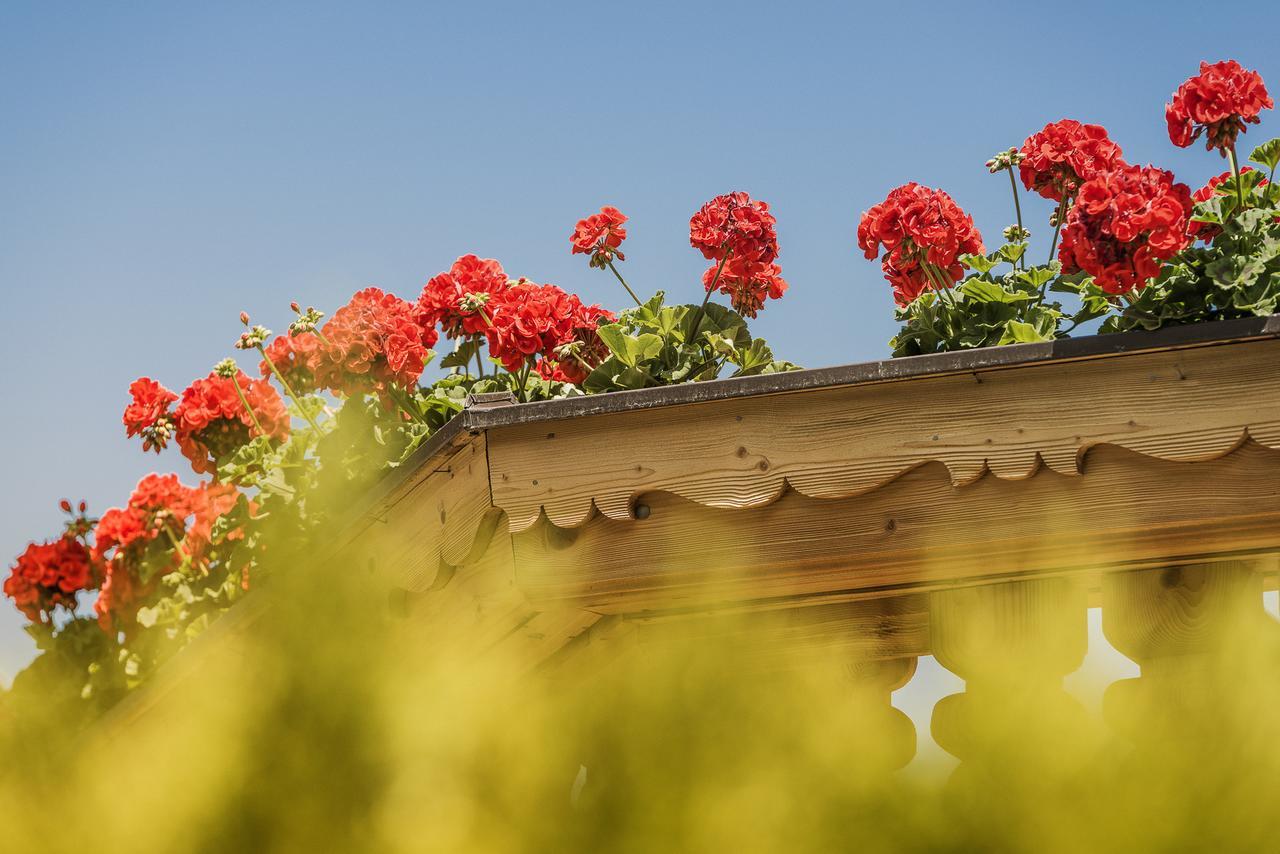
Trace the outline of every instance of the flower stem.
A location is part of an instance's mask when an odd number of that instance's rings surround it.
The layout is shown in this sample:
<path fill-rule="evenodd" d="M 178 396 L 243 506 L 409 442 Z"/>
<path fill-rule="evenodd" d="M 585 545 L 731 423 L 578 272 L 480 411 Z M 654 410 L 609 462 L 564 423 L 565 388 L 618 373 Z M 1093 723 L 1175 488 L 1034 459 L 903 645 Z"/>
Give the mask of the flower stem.
<path fill-rule="evenodd" d="M 611 260 L 606 262 L 609 269 L 615 276 L 630 296 L 636 302 L 637 306 L 643 306 L 643 303 L 620 274 Z"/>
<path fill-rule="evenodd" d="M 1056 223 L 1049 253 L 1048 263 L 1052 263 L 1054 259 L 1059 236 L 1064 222 L 1066 214 L 1070 207 L 1071 199 L 1069 195 L 1064 190 L 1062 198 L 1060 201 L 1055 219 Z"/>
<path fill-rule="evenodd" d="M 293 401 L 305 419 L 316 433 L 320 434 L 319 426 L 290 385 L 268 356 L 263 346 L 259 344 L 257 348 L 271 372 L 280 383 L 285 391 Z"/>
<path fill-rule="evenodd" d="M 1012 166 L 1007 168 L 1007 170 L 1010 180 L 1019 232 L 1023 232 L 1023 221 L 1017 185 Z M 1025 252 L 1024 256 L 1018 260 L 1024 270 L 1025 268 Z"/>
<path fill-rule="evenodd" d="M 236 377 L 232 375 L 231 380 L 239 399 L 250 417 L 259 434 L 265 436 L 266 432 L 263 428 L 255 413 L 249 404 L 240 386 Z"/>
<path fill-rule="evenodd" d="M 522 402 L 528 402 L 527 393 L 527 382 L 532 366 L 532 361 L 527 358 L 518 377 L 519 388 L 518 391 L 518 399 Z"/>
<path fill-rule="evenodd" d="M 1245 210 L 1245 204 L 1240 170 L 1234 142 L 1227 150 L 1232 173 L 1235 182 L 1239 211 Z"/>
<path fill-rule="evenodd" d="M 420 413 L 411 403 L 411 399 L 407 397 L 403 391 L 388 383 L 386 387 L 388 393 L 402 410 L 412 419 L 427 427 L 427 423 Z"/>
<path fill-rule="evenodd" d="M 703 314 L 712 294 L 715 290 L 724 267 L 732 252 L 726 243 L 725 249 L 725 253 L 718 265 L 712 281 L 707 287 L 705 296 L 697 311 L 695 312 L 693 324 L 691 328 L 691 337 L 696 338 Z"/>

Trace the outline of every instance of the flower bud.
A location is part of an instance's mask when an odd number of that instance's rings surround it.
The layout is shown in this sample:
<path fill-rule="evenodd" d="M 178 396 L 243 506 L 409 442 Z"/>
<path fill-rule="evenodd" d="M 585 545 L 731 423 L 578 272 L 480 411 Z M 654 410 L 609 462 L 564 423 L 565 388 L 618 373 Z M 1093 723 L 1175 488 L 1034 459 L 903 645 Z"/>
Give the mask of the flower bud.
<path fill-rule="evenodd" d="M 298 302 L 293 300 L 290 304 L 291 310 L 296 314 L 300 314 L 302 313 Z"/>
<path fill-rule="evenodd" d="M 248 313 L 245 311 L 241 311 L 239 316 L 240 320 L 243 325 L 248 326 L 250 319 Z"/>
<path fill-rule="evenodd" d="M 60 506 L 63 511 L 67 513 L 72 513 L 72 505 L 68 500 L 64 499 L 60 501 Z"/>

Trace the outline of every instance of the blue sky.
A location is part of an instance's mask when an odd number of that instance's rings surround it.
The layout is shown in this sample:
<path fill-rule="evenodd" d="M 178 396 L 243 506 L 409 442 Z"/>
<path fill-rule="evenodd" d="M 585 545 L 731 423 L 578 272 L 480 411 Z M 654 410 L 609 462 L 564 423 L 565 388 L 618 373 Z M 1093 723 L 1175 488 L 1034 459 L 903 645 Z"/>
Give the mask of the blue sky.
<path fill-rule="evenodd" d="M 889 288 L 853 244 L 858 215 L 895 185 L 912 179 L 950 191 L 994 244 L 1012 216 L 1006 180 L 987 175 L 982 162 L 1052 120 L 1068 117 L 1105 124 L 1130 161 L 1163 165 L 1194 187 L 1225 167 L 1214 155 L 1172 147 L 1164 130 L 1163 104 L 1202 59 L 1236 58 L 1280 89 L 1274 22 L 1246 7 L 1180 3 L 763 3 L 147 4 L 9 3 L 0 8 L 0 347 L 6 369 L 0 557 L 9 558 L 59 526 L 58 499 L 87 497 L 95 511 L 120 502 L 144 472 L 185 470 L 177 454 L 154 459 L 125 440 L 119 418 L 130 380 L 146 373 L 177 389 L 231 352 L 241 308 L 276 330 L 286 325 L 291 298 L 330 310 L 358 288 L 373 283 L 412 299 L 427 279 L 466 251 L 500 259 L 510 273 L 557 284 L 617 308 L 625 304 L 617 284 L 567 251 L 574 221 L 608 202 L 630 215 L 627 272 L 636 288 L 694 299 L 704 260 L 687 243 L 688 216 L 709 196 L 739 188 L 770 202 L 778 218 L 783 270 L 793 290 L 753 325 L 784 357 L 810 367 L 882 358 L 894 329 Z M 6 683 L 32 654 L 16 610 L 0 603 L 0 682 Z M 1043 239 L 1049 204 L 1023 198 L 1030 227 Z M 1245 142 L 1280 133 L 1271 113 Z"/>

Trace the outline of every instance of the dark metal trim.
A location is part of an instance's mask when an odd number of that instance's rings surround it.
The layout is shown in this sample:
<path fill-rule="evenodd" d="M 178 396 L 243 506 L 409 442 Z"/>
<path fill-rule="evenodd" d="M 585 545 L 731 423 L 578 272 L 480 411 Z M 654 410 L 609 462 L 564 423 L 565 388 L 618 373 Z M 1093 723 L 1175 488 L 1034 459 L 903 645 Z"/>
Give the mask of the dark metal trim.
<path fill-rule="evenodd" d="M 1142 331 L 1062 339 L 1047 343 L 1001 346 L 732 379 L 728 379 L 494 407 L 476 413 L 468 428 L 475 430 L 668 406 L 693 404 L 733 398 L 794 392 L 812 389 L 905 380 L 920 377 L 1015 367 L 1049 362 L 1101 357 L 1125 353 L 1227 343 L 1246 339 L 1280 337 L 1280 315 L 1169 327 L 1152 332 Z"/>

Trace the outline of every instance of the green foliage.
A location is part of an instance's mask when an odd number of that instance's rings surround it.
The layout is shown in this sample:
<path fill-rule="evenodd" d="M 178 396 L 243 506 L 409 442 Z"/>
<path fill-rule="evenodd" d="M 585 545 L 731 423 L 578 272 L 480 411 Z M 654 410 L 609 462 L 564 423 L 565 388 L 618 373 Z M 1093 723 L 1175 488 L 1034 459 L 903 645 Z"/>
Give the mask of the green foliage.
<path fill-rule="evenodd" d="M 1110 304 L 1092 298 L 1079 277 L 1063 277 L 1057 261 L 1041 266 L 1019 267 L 1027 246 L 1025 242 L 1006 244 L 987 256 L 963 255 L 960 260 L 976 273 L 949 291 L 926 291 L 910 304 L 897 310 L 897 319 L 905 325 L 890 343 L 895 357 L 1011 344 L 1051 341 L 1066 334 L 1074 326 L 1105 313 Z M 1068 315 L 1059 302 L 1045 300 L 1046 290 L 1076 293 L 1083 301 L 1081 311 Z M 994 272 L 1002 264 L 1011 265 L 1009 271 L 999 276 Z M 1073 322 L 1066 332 L 1060 328 L 1065 319 Z"/>
<path fill-rule="evenodd" d="M 763 339 L 752 338 L 744 318 L 736 312 L 717 304 L 668 306 L 664 304 L 665 294 L 660 291 L 644 305 L 622 312 L 617 322 L 601 326 L 597 332 L 610 354 L 584 381 L 582 390 L 591 393 L 644 388 L 717 378 L 726 365 L 734 366 L 733 377 L 797 369 L 790 363 L 777 360 Z"/>
<path fill-rule="evenodd" d="M 1196 205 L 1193 220 L 1219 231 L 1209 245 L 1195 245 L 1176 255 L 1148 287 L 1120 299 L 1119 313 L 1107 319 L 1101 331 L 1114 332 L 1276 313 L 1280 306 L 1280 188 L 1275 185 L 1260 186 L 1263 175 L 1256 171 L 1242 174 L 1240 184 L 1246 207 L 1240 208 L 1236 182 L 1231 177 L 1219 185 L 1216 196 Z M 1280 148 L 1279 144 L 1264 152 L 1261 146 L 1254 156 L 1264 162 Z"/>

